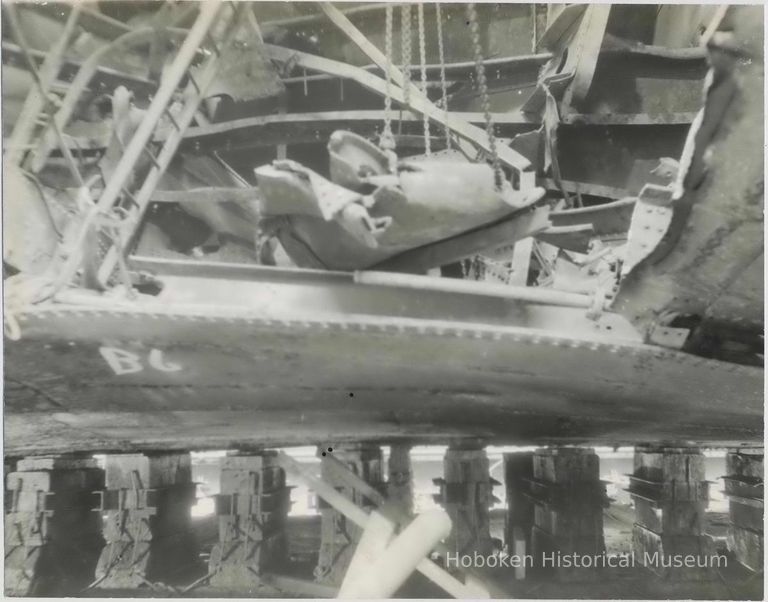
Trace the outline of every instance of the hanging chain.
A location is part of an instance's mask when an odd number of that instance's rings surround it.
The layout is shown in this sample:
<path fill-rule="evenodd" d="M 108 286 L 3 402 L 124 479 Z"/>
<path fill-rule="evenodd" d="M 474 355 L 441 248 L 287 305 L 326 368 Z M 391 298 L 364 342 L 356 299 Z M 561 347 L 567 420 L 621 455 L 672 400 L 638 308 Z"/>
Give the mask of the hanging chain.
<path fill-rule="evenodd" d="M 427 97 L 426 51 L 424 12 L 424 4 L 420 2 L 417 7 L 418 21 L 419 46 L 420 60 L 421 82 L 421 91 L 425 98 Z M 431 155 L 431 140 L 428 114 L 424 111 L 423 116 L 423 121 L 425 152 L 426 157 Z"/>
<path fill-rule="evenodd" d="M 486 125 L 486 130 L 489 141 L 489 146 L 496 185 L 497 189 L 501 189 L 504 178 L 496 148 L 496 139 L 494 133 L 494 126 L 490 110 L 490 103 L 482 49 L 476 9 L 474 3 L 468 3 L 466 9 L 467 18 L 469 22 L 474 52 L 475 68 Z"/>
<path fill-rule="evenodd" d="M 385 10 L 386 17 L 385 34 L 386 71 L 385 76 L 386 85 L 383 132 L 380 141 L 381 148 L 385 150 L 394 150 L 395 143 L 391 127 L 391 80 L 393 29 L 393 10 L 392 5 L 388 3 Z"/>
<path fill-rule="evenodd" d="M 447 88 L 444 49 L 442 20 L 440 4 L 436 3 L 435 5 L 437 32 L 438 48 L 440 68 L 441 90 L 441 99 L 440 106 L 447 115 L 448 108 Z M 451 149 L 450 131 L 447 126 L 443 126 L 446 143 L 446 149 Z"/>
<path fill-rule="evenodd" d="M 403 78 L 404 108 L 410 111 L 410 83 L 411 79 L 410 70 L 410 63 L 412 54 L 411 45 L 411 18 L 410 5 L 404 4 L 401 9 L 401 57 Z M 402 132 L 402 108 L 401 110 L 401 117 L 399 125 L 399 132 Z"/>

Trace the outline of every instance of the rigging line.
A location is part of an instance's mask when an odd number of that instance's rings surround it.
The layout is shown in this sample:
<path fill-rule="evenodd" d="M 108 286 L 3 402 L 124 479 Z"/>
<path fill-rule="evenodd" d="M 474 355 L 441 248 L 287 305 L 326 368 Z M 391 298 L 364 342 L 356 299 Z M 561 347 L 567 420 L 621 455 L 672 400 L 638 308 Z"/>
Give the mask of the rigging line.
<path fill-rule="evenodd" d="M 426 52 L 424 13 L 424 5 L 420 2 L 417 7 L 419 44 L 421 83 L 421 91 L 425 98 L 427 98 Z M 431 154 L 431 147 L 429 118 L 427 113 L 423 113 L 423 123 L 425 150 L 425 154 L 428 158 Z"/>
<path fill-rule="evenodd" d="M 442 19 L 440 3 L 435 3 L 435 10 L 436 18 L 439 61 L 440 67 L 441 103 L 441 107 L 447 115 L 448 107 L 446 73 L 443 36 Z M 447 126 L 443 126 L 446 142 L 446 149 L 450 150 L 451 146 L 450 131 Z"/>

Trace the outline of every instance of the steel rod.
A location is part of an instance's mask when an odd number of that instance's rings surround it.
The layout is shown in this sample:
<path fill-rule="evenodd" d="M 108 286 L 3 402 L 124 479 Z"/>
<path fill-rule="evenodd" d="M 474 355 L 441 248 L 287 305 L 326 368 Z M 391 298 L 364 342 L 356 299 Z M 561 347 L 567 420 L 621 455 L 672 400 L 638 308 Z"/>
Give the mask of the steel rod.
<path fill-rule="evenodd" d="M 503 298 L 522 302 L 569 307 L 591 308 L 593 301 L 591 296 L 535 287 L 514 286 L 461 279 L 444 278 L 373 271 L 355 271 L 354 280 L 358 284 L 374 285 L 430 291 L 467 294 L 477 296 L 486 296 Z"/>

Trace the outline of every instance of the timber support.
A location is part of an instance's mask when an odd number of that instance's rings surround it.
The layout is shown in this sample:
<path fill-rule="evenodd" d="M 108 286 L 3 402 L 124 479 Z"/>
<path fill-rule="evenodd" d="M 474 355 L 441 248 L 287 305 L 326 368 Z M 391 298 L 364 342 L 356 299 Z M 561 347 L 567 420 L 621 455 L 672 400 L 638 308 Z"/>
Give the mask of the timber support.
<path fill-rule="evenodd" d="M 633 529 L 633 551 L 638 562 L 658 575 L 678 579 L 694 579 L 706 576 L 699 567 L 666 567 L 663 562 L 654 560 L 680 555 L 694 557 L 710 556 L 714 552 L 713 541 L 705 534 L 706 522 L 705 513 L 709 498 L 709 484 L 705 479 L 705 458 L 701 450 L 694 447 L 637 446 L 634 452 L 634 471 L 630 478 L 630 492 L 635 508 L 635 523 Z"/>
<path fill-rule="evenodd" d="M 556 561 L 544 563 L 544 557 L 550 558 L 557 554 L 565 555 L 574 554 L 586 556 L 601 555 L 605 550 L 603 527 L 603 510 L 608 504 L 605 485 L 599 478 L 599 458 L 592 448 L 561 447 L 536 450 L 533 457 L 533 477 L 530 481 L 528 494 L 534 505 L 534 523 L 531 534 L 531 550 L 538 570 L 553 573 L 561 580 L 571 580 L 590 579 L 594 577 L 592 571 L 561 566 Z"/>
<path fill-rule="evenodd" d="M 287 554 L 286 519 L 290 506 L 290 488 L 286 487 L 285 470 L 275 463 L 275 453 L 265 452 L 257 455 L 236 454 L 223 457 L 220 481 L 220 493 L 216 497 L 215 507 L 218 518 L 218 540 L 211 553 L 209 564 L 210 585 L 239 590 L 244 588 L 249 591 L 260 584 L 262 571 L 277 567 L 285 561 Z"/>
<path fill-rule="evenodd" d="M 447 550 L 461 555 L 476 552 L 480 554 L 490 554 L 493 550 L 493 544 L 490 533 L 490 521 L 489 510 L 497 499 L 493 496 L 492 487 L 500 483 L 490 477 L 488 457 L 483 447 L 451 447 L 446 452 L 444 463 L 444 478 L 434 479 L 435 484 L 441 487 L 436 499 L 445 509 L 454 525 L 447 543 Z"/>
<path fill-rule="evenodd" d="M 14 471 L 6 473 L 5 562 L 5 594 L 11 596 L 65 594 L 75 594 L 91 581 L 98 556 L 103 545 L 99 517 L 93 510 L 93 492 L 103 487 L 104 474 L 91 457 L 31 457 L 19 460 Z"/>
<path fill-rule="evenodd" d="M 339 511 L 321 499 L 321 546 L 315 574 L 318 581 L 328 584 L 341 585 L 363 529 L 351 521 Z M 382 452 L 380 446 L 368 444 L 335 446 L 330 449 L 334 459 L 342 463 L 352 472 L 380 493 L 384 489 Z M 340 478 L 337 471 L 331 464 L 322 462 L 321 478 L 367 513 L 371 509 L 377 504 L 367 495 Z"/>
<path fill-rule="evenodd" d="M 134 588 L 160 581 L 167 583 L 183 583 L 197 562 L 196 545 L 191 526 L 191 508 L 195 501 L 195 486 L 191 479 L 191 463 L 189 453 L 157 453 L 107 455 L 105 466 L 105 488 L 101 493 L 98 513 L 105 515 L 103 532 L 106 543 L 97 566 L 96 581 L 99 588 Z"/>
<path fill-rule="evenodd" d="M 728 549 L 741 564 L 753 571 L 763 571 L 764 543 L 763 517 L 764 507 L 764 493 L 763 489 L 764 471 L 764 448 L 740 448 L 727 451 L 726 460 L 725 492 L 729 499 L 729 513 L 730 523 L 728 533 Z"/>
<path fill-rule="evenodd" d="M 413 515 L 413 482 L 412 467 L 410 455 L 410 446 L 399 444 L 391 446 L 388 464 L 387 497 L 390 504 L 402 516 L 409 517 Z"/>

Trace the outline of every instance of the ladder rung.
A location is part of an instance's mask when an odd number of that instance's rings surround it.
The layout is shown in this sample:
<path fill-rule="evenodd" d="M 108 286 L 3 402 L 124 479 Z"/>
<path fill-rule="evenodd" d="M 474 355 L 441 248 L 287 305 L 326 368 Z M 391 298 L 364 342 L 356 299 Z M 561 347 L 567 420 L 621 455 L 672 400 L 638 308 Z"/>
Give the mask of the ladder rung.
<path fill-rule="evenodd" d="M 181 129 L 178 123 L 170 110 L 170 105 L 165 108 L 165 113 L 171 122 L 174 128 L 178 131 L 182 130 Z"/>
<path fill-rule="evenodd" d="M 191 73 L 192 72 L 188 73 L 188 77 L 190 82 L 196 90 L 199 95 L 200 93 L 200 88 L 198 84 Z"/>
<path fill-rule="evenodd" d="M 143 149 L 145 153 L 150 159 L 156 168 L 160 169 L 160 166 L 158 162 L 156 157 L 154 155 L 149 149 L 146 145 Z"/>
<path fill-rule="evenodd" d="M 138 205 L 138 203 L 133 194 L 129 191 L 127 187 L 122 187 L 121 189 L 122 191 L 134 205 Z"/>
<path fill-rule="evenodd" d="M 210 31 L 206 33 L 206 40 L 209 42 L 212 49 L 216 55 L 220 57 L 221 55 L 221 51 L 217 45 L 210 32 Z"/>

